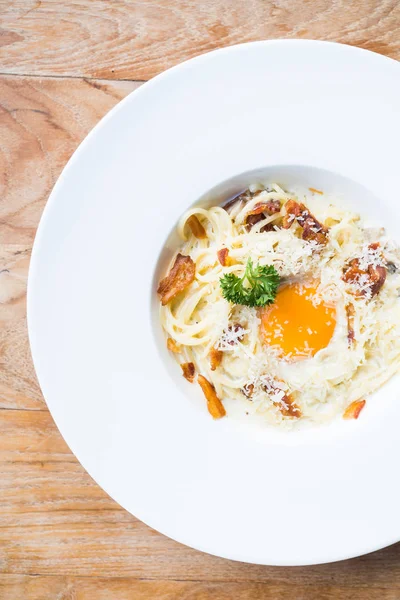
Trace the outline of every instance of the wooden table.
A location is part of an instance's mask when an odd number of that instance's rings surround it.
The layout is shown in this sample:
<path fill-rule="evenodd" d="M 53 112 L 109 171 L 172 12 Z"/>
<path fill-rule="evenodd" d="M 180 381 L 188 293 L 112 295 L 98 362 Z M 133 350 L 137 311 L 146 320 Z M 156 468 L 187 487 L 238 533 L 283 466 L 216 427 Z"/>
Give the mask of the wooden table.
<path fill-rule="evenodd" d="M 159 72 L 187 58 L 221 46 L 255 39 L 301 37 L 333 40 L 350 43 L 400 59 L 400 2 L 396 0 L 97 0 L 0 0 L 0 364 L 0 599 L 5 600 L 52 600 L 193 599 L 272 599 L 295 600 L 400 599 L 400 544 L 348 562 L 304 568 L 275 568 L 236 563 L 202 554 L 172 541 L 155 532 L 121 509 L 91 480 L 69 450 L 52 421 L 35 378 L 28 345 L 25 315 L 27 270 L 36 227 L 50 191 L 68 158 L 95 123 L 120 99 Z"/>

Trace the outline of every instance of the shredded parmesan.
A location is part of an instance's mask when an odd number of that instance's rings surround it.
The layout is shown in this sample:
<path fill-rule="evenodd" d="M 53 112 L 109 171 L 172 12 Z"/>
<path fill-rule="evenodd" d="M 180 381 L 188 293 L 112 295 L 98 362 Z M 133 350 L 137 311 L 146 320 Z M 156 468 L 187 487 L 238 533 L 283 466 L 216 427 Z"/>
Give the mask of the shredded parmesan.
<path fill-rule="evenodd" d="M 384 261 L 380 247 L 376 248 L 372 248 L 370 244 L 364 244 L 361 251 L 357 257 L 359 260 L 359 268 L 364 271 L 367 271 L 370 266 L 374 267 L 381 266 L 385 266 L 385 261 Z"/>
<path fill-rule="evenodd" d="M 180 296 L 161 308 L 161 321 L 166 334 L 181 348 L 180 361 L 195 364 L 196 373 L 202 374 L 214 387 L 230 416 L 251 415 L 267 423 L 284 428 L 298 427 L 300 422 L 307 424 L 327 422 L 342 414 L 350 403 L 374 391 L 400 369 L 400 249 L 380 228 L 365 227 L 359 215 L 340 207 L 334 199 L 299 188 L 286 191 L 276 184 L 260 185 L 250 186 L 249 200 L 233 203 L 228 212 L 218 205 L 210 208 L 194 207 L 183 216 L 177 229 L 183 241 L 178 252 L 193 259 L 196 269 L 195 280 Z M 242 277 L 248 258 L 261 265 L 274 265 L 284 282 L 317 282 L 317 291 L 306 296 L 316 307 L 320 302 L 336 308 L 336 328 L 329 344 L 313 356 L 305 343 L 303 353 L 296 350 L 283 356 L 279 344 L 282 334 L 281 326 L 275 329 L 275 346 L 266 346 L 260 335 L 260 318 L 257 309 L 241 306 L 233 306 L 222 297 L 219 281 L 223 274 L 232 272 Z M 281 226 L 285 203 L 291 199 L 303 203 L 318 222 L 329 228 L 327 243 L 322 246 L 314 240 L 302 240 L 300 228 L 295 225 L 285 230 Z M 283 211 L 259 221 L 248 231 L 246 227 L 246 215 L 262 198 L 262 202 L 280 201 Z M 371 294 L 370 268 L 387 267 L 386 281 L 376 296 Z M 189 233 L 186 223 L 192 214 L 198 217 L 208 236 L 202 240 Z M 341 278 L 349 263 L 357 258 L 360 274 L 351 285 Z M 356 344 L 348 345 L 348 325 L 346 306 L 351 302 L 355 308 L 352 323 Z M 300 419 L 289 419 L 284 412 L 289 409 L 286 398 L 293 395 L 299 408 Z M 212 348 L 222 351 L 225 357 L 215 370 L 211 371 L 209 356 Z M 222 266 L 218 259 L 217 251 L 227 247 L 233 264 Z M 316 323 L 304 323 L 303 332 L 317 338 L 318 330 Z M 306 220 L 308 212 L 304 211 L 297 219 L 299 225 Z M 363 292 L 361 296 L 352 295 L 352 286 Z M 263 226 L 270 223 L 273 229 L 262 231 Z M 319 228 L 315 226 L 311 229 L 317 234 Z M 297 218 L 291 213 L 290 223 Z"/>
<path fill-rule="evenodd" d="M 244 336 L 249 333 L 249 331 L 240 326 L 236 325 L 228 328 L 223 331 L 222 335 L 216 343 L 215 348 L 219 350 L 226 351 L 232 350 L 234 346 L 241 342 Z"/>

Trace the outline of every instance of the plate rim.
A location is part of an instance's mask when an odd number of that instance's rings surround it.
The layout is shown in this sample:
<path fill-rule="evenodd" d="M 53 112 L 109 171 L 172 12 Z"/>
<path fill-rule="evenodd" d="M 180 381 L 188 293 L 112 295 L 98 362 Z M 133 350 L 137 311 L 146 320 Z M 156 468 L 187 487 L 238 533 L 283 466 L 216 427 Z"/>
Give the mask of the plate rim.
<path fill-rule="evenodd" d="M 56 201 L 58 192 L 69 172 L 73 167 L 86 147 L 104 125 L 131 100 L 133 95 L 141 94 L 144 90 L 148 91 L 151 86 L 157 85 L 160 80 L 167 77 L 173 72 L 182 70 L 193 64 L 209 59 L 211 55 L 226 53 L 233 53 L 244 47 L 253 46 L 267 46 L 293 45 L 334 46 L 356 53 L 367 53 L 376 57 L 399 65 L 398 61 L 387 56 L 368 50 L 346 44 L 330 41 L 293 38 L 289 39 L 262 40 L 243 43 L 216 49 L 199 55 L 184 61 L 164 71 L 131 92 L 102 117 L 79 144 L 62 170 L 49 196 L 41 216 L 33 244 L 27 284 L 27 307 L 26 311 L 29 342 L 35 372 L 47 407 L 62 437 L 70 448 L 69 443 L 65 438 L 60 426 L 53 414 L 43 390 L 43 381 L 45 377 L 37 365 L 38 359 L 33 348 L 32 339 L 34 335 L 35 321 L 32 299 L 35 293 L 34 284 L 34 278 L 39 262 L 41 240 L 49 219 L 52 208 Z M 377 545 L 373 544 L 361 551 L 345 553 L 341 556 L 320 562 L 317 558 L 313 561 L 286 562 L 279 561 L 274 563 L 268 562 L 270 566 L 301 566 L 330 563 L 345 560 L 373 552 L 389 546 L 399 541 L 400 537 L 396 535 L 386 543 Z M 243 562 L 244 558 L 213 553 L 209 548 L 205 548 L 190 541 L 179 539 L 157 527 L 157 531 L 177 542 L 211 555 L 236 561 Z M 79 452 L 70 449 L 79 462 L 99 486 L 116 502 L 131 514 L 133 513 L 111 494 L 91 473 L 78 456 Z M 267 563 L 251 559 L 252 564 L 264 565 Z M 137 517 L 149 527 L 154 527 L 141 517 Z"/>

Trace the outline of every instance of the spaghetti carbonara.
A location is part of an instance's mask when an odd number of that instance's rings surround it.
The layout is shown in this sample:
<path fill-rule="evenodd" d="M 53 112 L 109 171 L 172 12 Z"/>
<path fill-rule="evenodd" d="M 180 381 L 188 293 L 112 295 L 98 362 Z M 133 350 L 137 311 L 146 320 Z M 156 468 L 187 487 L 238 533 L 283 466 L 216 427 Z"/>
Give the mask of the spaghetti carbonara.
<path fill-rule="evenodd" d="M 289 428 L 300 421 L 325 422 L 339 414 L 356 418 L 364 406 L 366 397 L 400 369 L 400 304 L 398 299 L 400 284 L 400 253 L 382 229 L 366 227 L 358 215 L 340 208 L 318 190 L 311 189 L 296 195 L 274 184 L 268 186 L 254 185 L 225 205 L 208 208 L 192 207 L 180 220 L 178 230 L 182 243 L 158 289 L 162 303 L 160 316 L 168 347 L 182 367 L 183 375 L 192 383 L 199 383 L 206 397 L 209 411 L 215 418 L 234 412 L 256 415 L 270 423 Z M 242 281 L 243 293 L 249 295 L 250 279 L 245 279 L 250 260 L 251 267 L 262 272 L 265 266 L 273 266 L 280 282 L 273 302 L 255 306 L 232 302 L 224 296 L 220 280 L 231 273 Z"/>

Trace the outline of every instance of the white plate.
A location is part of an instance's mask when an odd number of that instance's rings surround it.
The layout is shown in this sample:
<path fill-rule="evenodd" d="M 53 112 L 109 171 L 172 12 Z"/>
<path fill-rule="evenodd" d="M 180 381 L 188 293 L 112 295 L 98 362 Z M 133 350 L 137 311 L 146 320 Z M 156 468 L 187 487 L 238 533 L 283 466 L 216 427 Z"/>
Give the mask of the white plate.
<path fill-rule="evenodd" d="M 330 43 L 293 40 L 250 43 L 213 52 L 187 62 L 160 75 L 126 98 L 95 128 L 71 159 L 54 189 L 43 216 L 35 242 L 29 280 L 28 315 L 30 340 L 37 374 L 50 411 L 69 446 L 94 479 L 123 507 L 157 530 L 185 544 L 222 557 L 263 564 L 294 565 L 334 561 L 374 550 L 400 540 L 398 457 L 400 453 L 398 381 L 394 380 L 372 398 L 358 421 L 292 434 L 254 430 L 227 418 L 215 423 L 208 415 L 201 392 L 185 382 L 160 342 L 155 293 L 159 257 L 168 235 L 182 212 L 212 187 L 239 174 L 264 167 L 284 178 L 292 172 L 310 184 L 323 185 L 349 196 L 359 209 L 371 211 L 395 230 L 399 215 L 400 66 L 388 58 L 355 48 Z"/>

